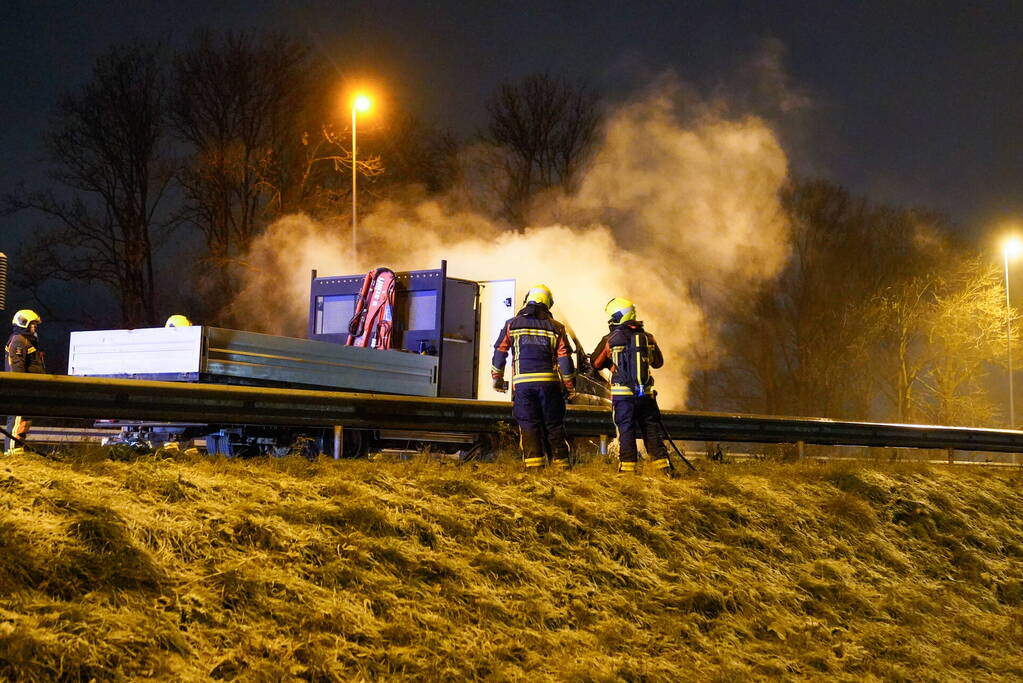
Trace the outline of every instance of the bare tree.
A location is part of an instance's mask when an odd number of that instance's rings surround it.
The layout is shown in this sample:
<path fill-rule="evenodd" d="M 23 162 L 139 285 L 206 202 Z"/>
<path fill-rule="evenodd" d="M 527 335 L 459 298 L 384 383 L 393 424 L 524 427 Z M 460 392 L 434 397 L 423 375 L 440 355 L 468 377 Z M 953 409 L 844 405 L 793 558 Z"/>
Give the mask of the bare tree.
<path fill-rule="evenodd" d="M 927 245 L 934 256 L 926 273 L 911 274 L 879 291 L 864 303 L 863 310 L 869 361 L 865 366 L 876 378 L 883 397 L 892 403 L 898 421 L 972 425 L 990 424 L 998 413 L 987 378 L 991 367 L 1004 364 L 1006 337 L 1004 291 L 999 268 L 984 264 L 979 256 L 960 246 L 932 242 Z"/>
<path fill-rule="evenodd" d="M 882 289 L 868 299 L 862 309 L 862 318 L 872 362 L 865 366 L 874 377 L 882 394 L 894 407 L 894 418 L 900 423 L 917 421 L 919 416 L 917 391 L 921 377 L 925 374 L 931 362 L 931 347 L 927 344 L 925 323 L 935 295 L 936 285 L 931 274 L 907 278 Z"/>
<path fill-rule="evenodd" d="M 873 301 L 879 304 L 886 294 L 916 277 L 936 272 L 938 247 L 921 248 L 921 237 L 941 234 L 934 218 L 909 211 L 874 206 L 827 182 L 798 183 L 786 190 L 783 200 L 792 226 L 792 257 L 783 274 L 754 301 L 736 300 L 733 320 L 725 328 L 731 363 L 722 377 L 741 408 L 774 413 L 803 414 L 864 419 L 876 411 L 879 378 L 890 379 L 891 373 L 878 371 L 879 353 L 888 362 L 891 354 L 881 354 L 878 345 L 899 344 L 887 335 L 894 333 L 898 323 L 867 304 Z M 918 327 L 907 334 L 922 335 Z"/>
<path fill-rule="evenodd" d="M 221 41 L 206 33 L 200 33 L 191 49 L 175 58 L 173 94 L 170 109 L 172 123 L 180 138 L 190 145 L 194 152 L 181 177 L 188 201 L 185 217 L 202 231 L 207 244 L 209 265 L 221 274 L 219 293 L 228 301 L 232 292 L 237 261 L 268 221 L 277 216 L 302 180 L 303 163 L 307 154 L 302 145 L 301 120 L 313 87 L 307 49 L 284 35 L 269 35 L 256 39 L 228 33 Z"/>
<path fill-rule="evenodd" d="M 803 183 L 786 190 L 785 203 L 792 226 L 793 257 L 782 276 L 753 301 L 738 300 L 723 335 L 729 353 L 715 378 L 737 409 L 858 419 L 874 418 L 970 425 L 990 424 L 999 414 L 988 377 L 991 368 L 1005 364 L 1005 294 L 997 267 L 986 266 L 977 255 L 957 242 L 941 218 L 919 211 L 873 206 L 828 183 Z"/>
<path fill-rule="evenodd" d="M 529 200 L 536 193 L 557 186 L 570 190 L 595 141 L 600 119 L 597 95 L 585 85 L 574 85 L 544 73 L 529 76 L 517 83 L 505 82 L 487 102 L 489 120 L 483 139 L 502 151 L 500 167 L 505 183 L 505 208 L 508 216 L 521 221 L 527 212 Z"/>
<path fill-rule="evenodd" d="M 45 145 L 53 166 L 52 177 L 68 191 L 63 196 L 51 191 L 20 191 L 5 200 L 7 212 L 31 210 L 46 218 L 46 226 L 35 243 L 20 256 L 22 276 L 35 279 L 84 280 L 105 283 L 120 297 L 122 324 L 133 327 L 156 322 L 154 282 L 153 239 L 157 214 L 173 171 L 160 145 L 165 133 L 165 103 L 166 81 L 157 47 L 135 42 L 113 48 L 95 61 L 91 80 L 76 93 L 64 95 L 58 102 Z"/>
<path fill-rule="evenodd" d="M 457 143 L 451 134 L 426 123 L 409 111 L 400 111 L 389 117 L 387 125 L 371 132 L 367 139 L 366 149 L 370 156 L 379 158 L 382 172 L 368 183 L 369 189 L 382 199 L 397 189 L 414 185 L 419 186 L 429 193 L 442 191 L 451 183 L 454 170 L 454 158 L 457 152 Z"/>
<path fill-rule="evenodd" d="M 942 424 L 955 424 L 968 426 L 989 425 L 997 412 L 984 380 L 992 363 L 997 363 L 1005 351 L 1004 291 L 999 268 L 989 265 L 985 266 L 978 257 L 964 258 L 958 266 L 939 278 L 930 314 L 925 322 L 925 330 L 933 359 L 930 368 L 919 377 L 925 419 Z"/>
<path fill-rule="evenodd" d="M 209 289 L 205 297 L 212 317 L 231 323 L 231 309 L 251 243 L 270 223 L 286 213 L 305 212 L 321 218 L 350 215 L 352 155 L 350 123 L 331 86 L 337 79 L 334 68 L 311 56 L 306 47 L 281 33 L 253 37 L 231 34 L 221 37 L 201 32 L 190 49 L 175 59 L 171 120 L 179 137 L 192 151 L 181 177 L 187 201 L 184 218 L 202 232 L 208 250 L 204 265 L 216 275 L 199 280 Z M 364 211 L 373 200 L 413 182 L 434 190 L 442 184 L 445 137 L 406 114 L 392 115 L 385 134 L 377 124 L 359 128 L 358 174 L 366 179 L 359 199 Z"/>
<path fill-rule="evenodd" d="M 350 209 L 351 176 L 353 163 L 357 164 L 358 173 L 368 180 L 379 176 L 384 170 L 380 155 L 373 150 L 367 139 L 372 137 L 371 132 L 360 128 L 359 154 L 354 156 L 351 147 L 351 132 L 348 116 L 338 116 L 333 103 L 314 99 L 294 132 L 301 141 L 302 156 L 298 158 L 296 182 L 287 182 L 287 177 L 274 185 L 279 213 L 302 211 L 318 216 L 329 217 L 344 214 Z"/>

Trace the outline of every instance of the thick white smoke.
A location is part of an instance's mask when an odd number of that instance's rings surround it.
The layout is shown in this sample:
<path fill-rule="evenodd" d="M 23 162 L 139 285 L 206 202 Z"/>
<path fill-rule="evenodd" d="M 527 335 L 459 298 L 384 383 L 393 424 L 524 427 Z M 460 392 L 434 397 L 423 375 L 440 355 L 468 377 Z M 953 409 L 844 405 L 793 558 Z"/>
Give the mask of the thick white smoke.
<path fill-rule="evenodd" d="M 713 358 L 715 319 L 704 320 L 704 311 L 689 296 L 694 283 L 727 284 L 738 296 L 749 295 L 781 269 L 787 258 L 787 229 L 778 194 L 787 177 L 787 159 L 771 127 L 758 117 L 728 117 L 721 107 L 705 105 L 681 111 L 675 91 L 661 87 L 657 92 L 625 104 L 609 117 L 602 139 L 574 194 L 549 200 L 522 232 L 510 231 L 482 215 L 457 210 L 442 199 L 414 202 L 384 202 L 361 221 L 358 259 L 350 251 L 350 224 L 321 224 L 303 216 L 287 216 L 271 226 L 255 244 L 249 258 L 251 278 L 236 307 L 266 331 L 301 336 L 306 325 L 310 268 L 324 275 L 355 274 L 383 264 L 396 270 L 434 268 L 446 258 L 450 275 L 477 280 L 515 278 L 521 293 L 532 283 L 544 282 L 555 292 L 555 317 L 571 322 L 588 352 L 607 330 L 602 306 L 615 295 L 631 299 L 665 351 L 666 367 L 656 374 L 663 407 L 684 407 L 688 379 L 694 357 Z"/>

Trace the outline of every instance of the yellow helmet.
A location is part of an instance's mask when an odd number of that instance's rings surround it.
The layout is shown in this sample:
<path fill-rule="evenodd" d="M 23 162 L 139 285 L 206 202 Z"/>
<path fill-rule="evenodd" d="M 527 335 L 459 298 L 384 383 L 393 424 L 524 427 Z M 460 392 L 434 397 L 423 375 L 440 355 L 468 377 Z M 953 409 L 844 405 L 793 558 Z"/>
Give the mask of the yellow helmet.
<path fill-rule="evenodd" d="M 615 325 L 634 320 L 636 319 L 636 312 L 635 305 L 629 300 L 617 297 L 609 301 L 605 306 L 604 310 L 608 317 L 608 322 Z"/>
<path fill-rule="evenodd" d="M 187 327 L 192 326 L 191 321 L 185 316 L 180 314 L 170 315 L 165 324 L 165 327 L 169 328 L 176 327 Z"/>
<path fill-rule="evenodd" d="M 23 309 L 16 312 L 12 320 L 13 325 L 25 329 L 27 329 L 31 323 L 41 323 L 41 319 L 37 313 L 29 309 Z"/>
<path fill-rule="evenodd" d="M 550 289 L 545 284 L 536 284 L 529 289 L 524 299 L 523 304 L 533 302 L 545 305 L 548 309 L 553 306 L 553 296 Z"/>

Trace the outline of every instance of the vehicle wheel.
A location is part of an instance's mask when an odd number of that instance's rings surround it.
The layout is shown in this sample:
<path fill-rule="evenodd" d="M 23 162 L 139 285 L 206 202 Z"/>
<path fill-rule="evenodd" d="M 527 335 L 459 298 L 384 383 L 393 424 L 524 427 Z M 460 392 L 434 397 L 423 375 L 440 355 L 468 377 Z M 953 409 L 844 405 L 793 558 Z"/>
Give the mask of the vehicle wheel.
<path fill-rule="evenodd" d="M 363 458 L 368 457 L 369 447 L 372 440 L 370 431 L 362 430 L 347 429 L 343 431 L 342 446 L 342 458 Z"/>
<path fill-rule="evenodd" d="M 478 435 L 474 444 L 464 454 L 461 459 L 466 461 L 494 462 L 500 449 L 500 439 L 497 434 L 483 433 Z"/>

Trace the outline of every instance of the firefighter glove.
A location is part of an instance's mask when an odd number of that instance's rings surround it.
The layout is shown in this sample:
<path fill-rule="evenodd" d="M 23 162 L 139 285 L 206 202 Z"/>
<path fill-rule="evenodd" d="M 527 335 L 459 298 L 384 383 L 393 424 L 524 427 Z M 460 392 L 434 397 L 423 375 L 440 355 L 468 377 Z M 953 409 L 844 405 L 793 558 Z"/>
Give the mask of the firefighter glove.
<path fill-rule="evenodd" d="M 497 391 L 501 393 L 506 393 L 508 389 L 508 382 L 502 378 L 494 378 L 493 383 L 493 388 Z"/>

